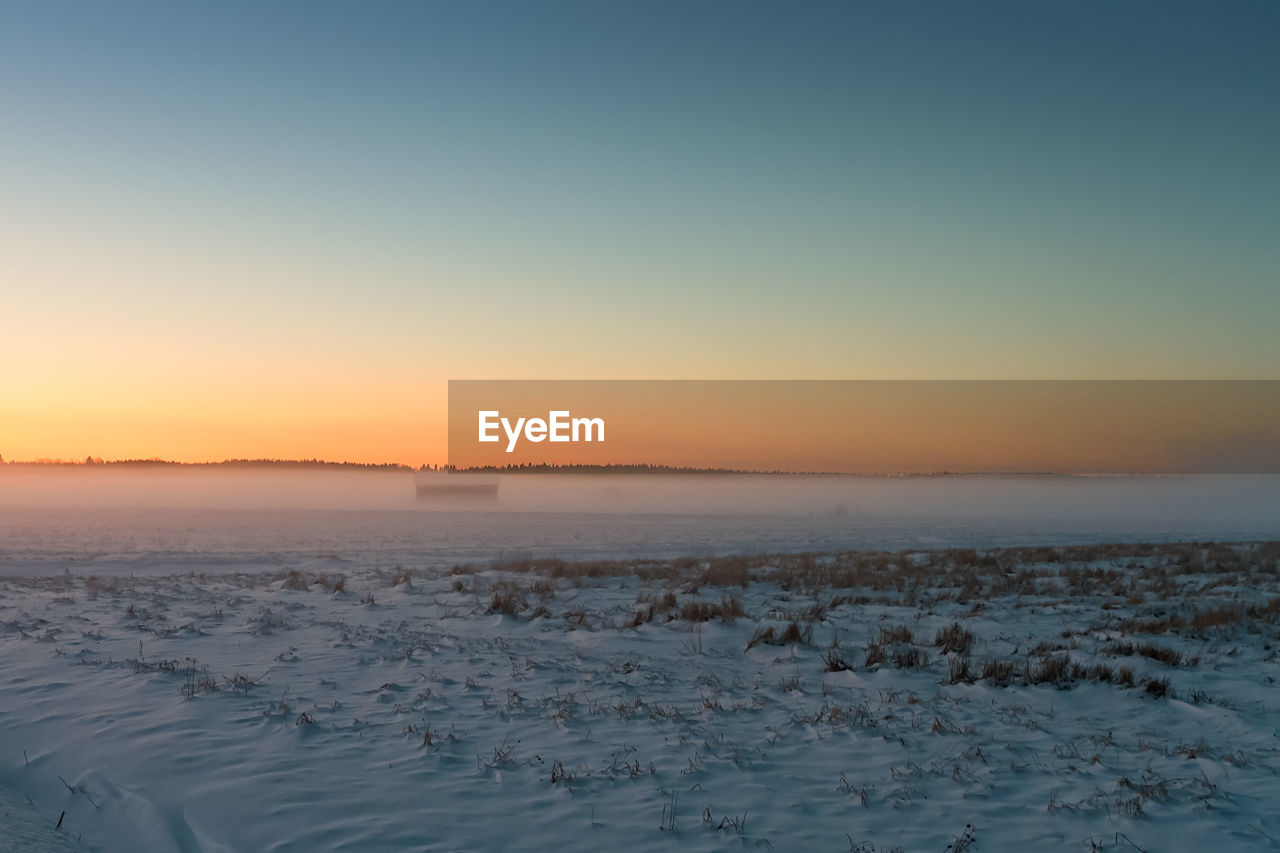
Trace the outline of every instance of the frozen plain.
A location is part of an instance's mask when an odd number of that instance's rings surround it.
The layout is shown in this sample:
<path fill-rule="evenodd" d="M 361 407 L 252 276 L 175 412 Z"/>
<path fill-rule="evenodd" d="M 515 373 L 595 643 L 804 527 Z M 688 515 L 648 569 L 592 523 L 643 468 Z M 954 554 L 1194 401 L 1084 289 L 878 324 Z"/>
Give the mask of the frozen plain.
<path fill-rule="evenodd" d="M 427 513 L 339 509 L 271 510 L 7 507 L 0 521 L 0 809 L 6 829 L 0 850 L 581 850 L 624 845 L 645 850 L 991 850 L 1274 849 L 1278 846 L 1277 555 L 1275 544 L 1179 544 L 1180 530 L 1205 539 L 1277 539 L 1263 514 L 1230 529 L 1219 519 L 1174 519 L 1163 536 L 1151 520 L 1055 518 L 867 518 L 867 514 Z"/>

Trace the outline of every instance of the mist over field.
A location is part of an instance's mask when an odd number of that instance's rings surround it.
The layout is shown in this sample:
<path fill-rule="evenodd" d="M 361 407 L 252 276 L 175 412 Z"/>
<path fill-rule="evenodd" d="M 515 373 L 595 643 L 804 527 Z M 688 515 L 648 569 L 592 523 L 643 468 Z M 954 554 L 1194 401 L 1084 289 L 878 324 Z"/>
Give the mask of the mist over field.
<path fill-rule="evenodd" d="M 1280 498 L 1280 475 L 1195 475 L 1162 477 L 972 476 L 968 475 L 892 477 L 756 475 L 500 475 L 497 501 L 450 498 L 415 501 L 415 474 L 407 471 L 284 470 L 171 467 L 148 469 L 84 466 L 13 467 L 0 470 L 0 508 L 177 508 L 237 510 L 367 510 L 515 512 L 835 515 L 874 518 L 1021 520 L 1029 519 L 1234 521 L 1243 524 L 1266 523 L 1276 515 L 1270 510 Z M 455 475 L 456 482 L 467 482 L 470 475 Z"/>
<path fill-rule="evenodd" d="M 460 562 L 495 563 L 521 555 L 575 559 L 695 556 L 867 548 L 897 550 L 925 547 L 985 547 L 1151 541 L 1254 540 L 1280 537 L 1280 477 L 1209 476 L 1166 478 L 921 477 L 917 478 L 512 475 L 501 477 L 497 500 L 415 499 L 414 474 L 402 472 L 66 468 L 19 469 L 0 470 L 0 572 L 60 571 L 89 572 L 196 570 L 274 566 L 319 555 L 374 557 L 376 563 L 445 568 Z"/>
<path fill-rule="evenodd" d="M 168 466 L 48 466 L 7 466 L 0 469 L 0 508 L 35 507 L 75 509 L 100 507 L 222 509 L 392 509 L 413 505 L 413 474 L 403 471 L 268 470 L 248 468 L 211 468 Z"/>

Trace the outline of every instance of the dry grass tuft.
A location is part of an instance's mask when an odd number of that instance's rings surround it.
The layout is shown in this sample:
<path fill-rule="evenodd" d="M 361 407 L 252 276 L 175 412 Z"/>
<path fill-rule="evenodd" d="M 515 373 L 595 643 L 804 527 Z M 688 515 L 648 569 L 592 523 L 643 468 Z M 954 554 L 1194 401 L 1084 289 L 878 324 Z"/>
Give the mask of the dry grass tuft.
<path fill-rule="evenodd" d="M 527 608 L 527 604 L 521 592 L 513 586 L 500 585 L 492 591 L 488 613 L 498 613 L 515 618 Z"/>
<path fill-rule="evenodd" d="M 746 647 L 747 651 L 760 644 L 775 646 L 797 645 L 812 645 L 812 626 L 803 624 L 793 619 L 782 631 L 777 631 L 773 626 L 758 628 L 753 634 Z"/>
<path fill-rule="evenodd" d="M 750 582 L 749 562 L 747 557 L 741 556 L 731 556 L 712 559 L 697 581 L 702 585 L 717 586 L 738 586 L 746 588 Z"/>
<path fill-rule="evenodd" d="M 291 570 L 284 576 L 283 587 L 287 589 L 301 591 L 307 589 L 310 584 L 303 574 L 295 570 Z"/>
<path fill-rule="evenodd" d="M 962 655 L 968 655 L 974 642 L 974 635 L 971 631 L 961 626 L 959 622 L 954 622 L 949 626 L 937 632 L 934 645 L 939 646 L 942 654 L 956 653 Z"/>
<path fill-rule="evenodd" d="M 887 645 L 889 644 L 904 643 L 910 644 L 913 640 L 913 633 L 910 627 L 904 624 L 882 627 L 879 632 L 879 643 Z"/>

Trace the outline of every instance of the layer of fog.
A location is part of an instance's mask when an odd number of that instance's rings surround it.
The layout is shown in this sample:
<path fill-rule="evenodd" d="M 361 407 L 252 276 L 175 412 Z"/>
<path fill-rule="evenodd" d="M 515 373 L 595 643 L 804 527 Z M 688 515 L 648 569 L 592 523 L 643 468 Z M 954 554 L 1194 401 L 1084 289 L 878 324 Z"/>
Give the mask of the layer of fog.
<path fill-rule="evenodd" d="M 415 477 L 407 472 L 64 469 L 29 469 L 0 467 L 0 574 L 276 571 L 320 561 L 327 572 L 358 566 L 437 568 L 542 556 L 576 559 L 661 558 L 738 553 L 1083 544 L 1110 541 L 1258 540 L 1280 538 L 1280 477 L 1114 478 L 923 478 L 919 479 L 509 476 L 501 479 L 497 500 L 415 499 Z"/>
<path fill-rule="evenodd" d="M 852 519 L 1113 520 L 1180 522 L 1226 520 L 1251 525 L 1276 525 L 1280 502 L 1280 476 L 1207 476 L 1170 478 L 974 477 L 853 478 L 833 477 L 636 477 L 502 477 L 498 505 L 510 510 L 578 512 L 775 514 L 847 516 Z"/>
<path fill-rule="evenodd" d="M 141 508 L 247 510 L 367 510 L 673 514 L 833 515 L 855 519 L 1042 520 L 1199 522 L 1228 521 L 1245 526 L 1276 526 L 1280 499 L 1280 476 L 1206 476 L 1166 478 L 972 477 L 877 478 L 656 476 L 551 476 L 517 475 L 486 479 L 499 485 L 496 499 L 459 496 L 417 500 L 414 474 L 402 471 L 266 470 L 203 469 L 35 468 L 5 466 L 0 467 L 0 510 L 22 508 Z M 477 482 L 469 476 L 453 476 L 446 482 Z"/>

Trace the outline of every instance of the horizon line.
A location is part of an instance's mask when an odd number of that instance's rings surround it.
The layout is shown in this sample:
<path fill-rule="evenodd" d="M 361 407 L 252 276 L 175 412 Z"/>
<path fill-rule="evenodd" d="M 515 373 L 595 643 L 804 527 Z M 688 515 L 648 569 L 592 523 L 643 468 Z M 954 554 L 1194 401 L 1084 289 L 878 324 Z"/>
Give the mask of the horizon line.
<path fill-rule="evenodd" d="M 23 460 L 6 460 L 0 455 L 0 467 L 35 468 L 249 468 L 338 469 L 382 472 L 513 475 L 640 475 L 831 477 L 890 479 L 963 477 L 1144 478 L 1171 478 L 1191 476 L 1276 476 L 1265 472 L 1147 472 L 1143 471 L 1079 472 L 1047 470 L 956 470 L 876 472 L 732 468 L 670 465 L 658 463 L 513 463 L 503 466 L 410 465 L 396 462 L 365 462 L 337 461 L 318 459 L 236 458 L 190 462 L 164 459 L 157 457 L 107 460 L 97 457 L 87 457 L 83 460 L 47 459 Z"/>

